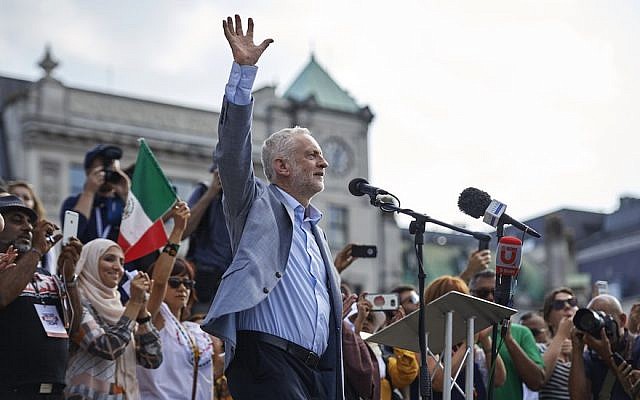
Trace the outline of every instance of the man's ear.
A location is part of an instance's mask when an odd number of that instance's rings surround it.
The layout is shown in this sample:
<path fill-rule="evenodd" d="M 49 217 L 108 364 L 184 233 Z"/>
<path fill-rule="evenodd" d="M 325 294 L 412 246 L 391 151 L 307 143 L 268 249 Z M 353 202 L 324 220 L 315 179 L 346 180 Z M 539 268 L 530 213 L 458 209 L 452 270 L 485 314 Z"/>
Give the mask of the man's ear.
<path fill-rule="evenodd" d="M 276 175 L 288 177 L 291 173 L 290 163 L 286 160 L 282 158 L 275 158 L 273 161 L 273 169 Z"/>
<path fill-rule="evenodd" d="M 626 314 L 625 313 L 621 313 L 619 316 L 620 321 L 621 325 L 620 328 L 624 328 L 627 326 L 627 322 L 628 318 Z"/>

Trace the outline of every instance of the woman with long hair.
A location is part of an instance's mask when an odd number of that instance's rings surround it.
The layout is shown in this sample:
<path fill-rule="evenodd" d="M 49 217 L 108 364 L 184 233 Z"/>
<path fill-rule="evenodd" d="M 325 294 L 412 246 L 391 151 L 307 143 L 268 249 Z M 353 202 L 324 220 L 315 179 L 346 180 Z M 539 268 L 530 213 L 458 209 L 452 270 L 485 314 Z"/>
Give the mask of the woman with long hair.
<path fill-rule="evenodd" d="M 456 291 L 465 294 L 469 294 L 469 289 L 467 285 L 461 278 L 453 276 L 441 276 L 430 283 L 428 287 L 425 289 L 424 300 L 426 304 L 452 291 Z M 427 357 L 427 365 L 431 373 L 434 399 L 442 398 L 444 370 L 436 365 L 441 361 L 432 357 Z M 486 370 L 491 371 L 491 358 L 490 354 L 491 348 L 490 327 L 476 334 L 476 341 L 481 347 L 485 353 L 484 361 Z M 481 372 L 482 369 L 479 360 L 474 360 L 474 399 L 482 400 L 486 398 L 486 382 L 484 382 Z M 452 373 L 459 369 L 466 353 L 466 341 L 453 346 L 452 350 Z M 504 365 L 501 358 L 498 356 L 495 367 L 494 386 L 500 386 L 504 383 L 506 376 Z M 456 381 L 461 388 L 465 388 L 464 379 L 464 375 L 462 372 Z M 457 390 L 453 390 L 451 394 L 451 399 L 464 399 Z M 474 350 L 474 354 L 479 353 Z"/>
<path fill-rule="evenodd" d="M 153 321 L 160 333 L 163 346 L 164 363 L 157 369 L 153 370 L 138 368 L 138 375 L 141 393 L 144 399 L 165 400 L 189 399 L 194 400 L 211 400 L 214 386 L 213 343 L 209 335 L 201 329 L 199 324 L 186 320 L 189 316 L 191 307 L 196 301 L 195 286 L 195 272 L 192 264 L 178 257 L 168 279 L 154 264 L 149 271 L 154 281 L 154 289 L 164 292 L 163 301 Z M 160 289 L 161 284 L 164 288 Z"/>
<path fill-rule="evenodd" d="M 162 264 L 157 262 L 150 267 L 149 272 L 153 279 L 153 291 L 149 303 L 154 325 L 158 330 L 162 341 L 164 362 L 159 368 L 152 370 L 141 368 L 137 369 L 141 395 L 146 400 L 177 400 L 181 399 L 202 400 L 212 400 L 214 377 L 213 358 L 213 345 L 210 336 L 200 329 L 200 324 L 187 321 L 190 315 L 191 307 L 197 300 L 195 290 L 195 271 L 192 264 L 181 258 L 175 258 L 178 244 L 172 244 L 175 250 L 172 254 L 175 259 L 173 264 Z M 189 208 L 183 201 L 176 206 L 174 220 L 180 220 L 180 235 L 169 239 L 179 241 L 190 216 Z"/>
<path fill-rule="evenodd" d="M 547 324 L 552 339 L 545 348 L 543 355 L 545 370 L 545 382 L 539 392 L 539 400 L 558 399 L 570 399 L 568 387 L 569 383 L 569 372 L 571 368 L 571 353 L 572 349 L 571 332 L 573 325 L 572 319 L 578 309 L 578 303 L 574 293 L 570 288 L 562 287 L 552 291 L 545 296 L 543 307 L 543 317 Z"/>

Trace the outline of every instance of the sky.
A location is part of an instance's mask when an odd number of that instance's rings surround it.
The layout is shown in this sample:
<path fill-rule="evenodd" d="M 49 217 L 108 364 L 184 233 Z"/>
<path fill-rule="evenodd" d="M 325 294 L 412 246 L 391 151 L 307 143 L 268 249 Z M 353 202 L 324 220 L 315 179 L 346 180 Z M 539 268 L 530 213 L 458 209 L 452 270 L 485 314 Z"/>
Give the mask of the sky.
<path fill-rule="evenodd" d="M 407 0 L 392 2 L 354 0 L 204 1 L 71 1 L 0 0 L 0 74 L 35 80 L 42 75 L 36 64 L 48 43 L 61 64 L 54 75 L 66 85 L 111 92 L 218 111 L 231 63 L 230 51 L 222 33 L 221 19 L 236 13 L 254 18 L 256 42 L 271 36 L 275 41 L 260 60 L 256 87 L 275 84 L 281 95 L 308 61 L 311 54 L 361 106 L 368 105 L 376 115 L 370 129 L 370 183 L 398 195 L 403 206 L 445 221 L 480 229 L 483 225 L 457 210 L 457 195 L 468 186 L 478 187 L 507 205 L 510 216 L 524 220 L 564 207 L 609 213 L 617 209 L 620 196 L 640 196 L 640 23 L 640 2 L 632 0 L 601 1 L 595 0 L 471 0 L 449 1 Z"/>

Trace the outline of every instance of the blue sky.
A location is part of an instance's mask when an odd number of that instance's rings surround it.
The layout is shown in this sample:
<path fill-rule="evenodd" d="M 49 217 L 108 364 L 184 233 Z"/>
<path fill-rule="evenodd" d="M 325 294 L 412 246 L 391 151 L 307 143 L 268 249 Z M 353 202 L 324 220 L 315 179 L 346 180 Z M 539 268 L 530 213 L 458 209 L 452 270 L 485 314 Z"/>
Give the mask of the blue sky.
<path fill-rule="evenodd" d="M 311 51 L 340 85 L 351 93 L 361 105 L 369 105 L 376 115 L 370 131 L 370 182 L 398 194 L 405 206 L 447 221 L 480 226 L 456 210 L 458 193 L 469 185 L 481 188 L 508 205 L 511 216 L 523 219 L 564 207 L 603 211 L 615 210 L 620 195 L 640 196 L 640 111 L 639 1 L 473 1 L 404 1 L 400 2 L 287 0 L 275 2 L 241 1 L 59 1 L 0 0 L 0 74 L 37 80 L 41 73 L 35 65 L 48 42 L 62 64 L 56 75 L 67 85 L 106 91 L 217 110 L 232 58 L 221 31 L 221 19 L 234 13 L 255 18 L 257 38 L 272 37 L 276 40 L 261 60 L 257 86 L 275 83 L 281 93 L 305 64 Z"/>

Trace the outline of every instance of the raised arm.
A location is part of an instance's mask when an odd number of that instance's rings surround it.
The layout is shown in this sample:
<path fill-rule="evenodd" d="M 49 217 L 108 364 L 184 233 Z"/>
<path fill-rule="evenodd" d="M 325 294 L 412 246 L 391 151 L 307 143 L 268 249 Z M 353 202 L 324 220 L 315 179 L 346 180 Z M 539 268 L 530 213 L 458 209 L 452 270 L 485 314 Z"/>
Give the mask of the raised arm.
<path fill-rule="evenodd" d="M 158 311 L 163 301 L 167 287 L 167 283 L 175 262 L 175 256 L 172 256 L 168 253 L 163 251 L 158 258 L 155 264 L 152 277 L 153 287 L 148 303 L 147 307 L 153 318 L 154 325 L 160 330 L 163 326 L 163 322 Z M 174 226 L 167 242 L 174 244 L 179 244 L 186 226 L 190 213 L 189 208 L 185 202 L 181 201 L 176 204 L 174 213 L 173 214 Z"/>
<path fill-rule="evenodd" d="M 74 276 L 75 267 L 80 255 L 82 248 L 82 243 L 76 238 L 71 238 L 68 243 L 62 247 L 62 251 L 58 259 L 58 267 L 61 274 L 63 276 L 72 311 L 72 319 L 70 329 L 71 335 L 79 329 L 83 311 L 81 303 L 80 295 L 77 288 L 77 283 Z"/>
<path fill-rule="evenodd" d="M 542 358 L 536 345 L 533 336 L 527 329 L 522 336 L 521 345 L 511 336 L 511 327 L 509 327 L 504 340 L 507 348 L 512 359 L 518 374 L 529 389 L 537 391 L 541 388 L 545 380 L 545 373 Z"/>
<path fill-rule="evenodd" d="M 192 194 L 188 201 L 189 206 L 191 211 L 191 215 L 187 223 L 186 229 L 183 233 L 183 240 L 192 235 L 198 228 L 203 218 L 206 215 L 211 203 L 222 195 L 222 188 L 219 174 L 217 170 L 212 175 L 211 184 L 207 187 L 205 187 L 204 183 L 199 184 L 196 189 Z"/>
<path fill-rule="evenodd" d="M 255 179 L 252 162 L 251 123 L 252 115 L 251 92 L 257 68 L 255 65 L 267 46 L 271 43 L 273 39 L 266 39 L 259 45 L 253 44 L 253 21 L 249 19 L 247 32 L 244 34 L 240 17 L 235 15 L 235 24 L 230 16 L 223 23 L 224 34 L 230 46 L 233 55 L 234 61 L 228 84 L 225 89 L 225 99 L 220 115 L 218 131 L 219 138 L 216 153 L 219 164 L 219 172 L 224 192 L 223 198 L 225 214 L 232 223 L 229 230 L 233 242 L 239 241 L 246 216 L 255 194 Z"/>

